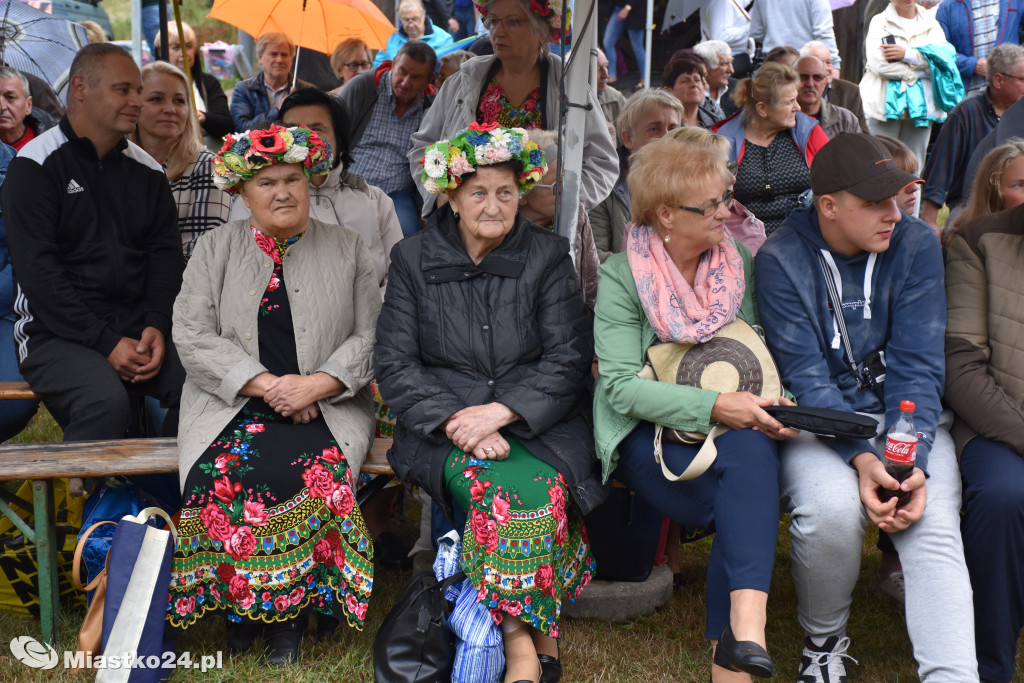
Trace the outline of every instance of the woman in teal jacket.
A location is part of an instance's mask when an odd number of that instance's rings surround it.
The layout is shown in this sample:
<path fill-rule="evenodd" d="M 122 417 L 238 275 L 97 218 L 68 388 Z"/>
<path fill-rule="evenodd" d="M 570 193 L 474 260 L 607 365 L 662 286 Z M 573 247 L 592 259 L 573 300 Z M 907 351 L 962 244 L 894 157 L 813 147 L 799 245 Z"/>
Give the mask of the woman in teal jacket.
<path fill-rule="evenodd" d="M 735 318 L 757 325 L 750 252 L 734 240 L 723 225 L 732 202 L 730 187 L 734 180 L 717 150 L 699 148 L 667 136 L 650 143 L 632 157 L 629 180 L 633 221 L 626 228 L 626 252 L 611 256 L 601 268 L 594 330 L 600 372 L 594 406 L 596 447 L 606 481 L 612 475 L 679 524 L 716 531 L 707 574 L 706 636 L 717 643 L 712 679 L 724 679 L 731 670 L 767 678 L 775 668 L 764 647 L 767 596 L 774 557 L 778 518 L 777 454 L 775 440 L 796 436 L 762 410 L 774 400 L 742 391 L 722 393 L 639 378 L 647 348 L 656 341 L 706 343 Z M 652 447 L 656 424 L 680 430 L 708 432 L 716 422 L 732 429 L 717 438 L 718 457 L 706 472 L 688 481 L 668 481 L 655 460 Z M 670 470 L 680 472 L 692 461 L 699 447 L 664 441 L 663 458 Z"/>

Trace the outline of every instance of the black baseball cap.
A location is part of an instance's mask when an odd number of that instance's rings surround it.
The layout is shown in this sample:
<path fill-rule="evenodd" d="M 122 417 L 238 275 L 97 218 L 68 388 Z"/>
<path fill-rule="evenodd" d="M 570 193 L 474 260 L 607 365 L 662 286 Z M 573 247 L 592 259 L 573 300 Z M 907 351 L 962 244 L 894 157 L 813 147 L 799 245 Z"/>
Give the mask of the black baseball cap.
<path fill-rule="evenodd" d="M 815 154 L 810 171 L 810 182 L 813 193 L 819 195 L 845 191 L 867 201 L 880 201 L 893 197 L 909 184 L 924 182 L 915 176 L 900 169 L 883 143 L 871 135 L 863 134 L 841 133 L 826 144 Z"/>

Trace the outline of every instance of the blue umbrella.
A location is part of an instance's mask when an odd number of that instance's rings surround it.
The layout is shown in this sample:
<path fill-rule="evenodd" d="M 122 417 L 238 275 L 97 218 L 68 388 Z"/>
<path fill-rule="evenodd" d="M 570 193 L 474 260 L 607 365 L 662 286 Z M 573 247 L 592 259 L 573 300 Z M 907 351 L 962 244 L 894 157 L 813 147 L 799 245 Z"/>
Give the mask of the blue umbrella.
<path fill-rule="evenodd" d="M 66 87 L 70 65 L 78 50 L 88 43 L 85 29 L 80 25 L 35 9 L 16 0 L 6 0 L 0 3 L 0 61 L 20 71 L 34 74 L 51 84 L 63 101 L 63 91 Z"/>

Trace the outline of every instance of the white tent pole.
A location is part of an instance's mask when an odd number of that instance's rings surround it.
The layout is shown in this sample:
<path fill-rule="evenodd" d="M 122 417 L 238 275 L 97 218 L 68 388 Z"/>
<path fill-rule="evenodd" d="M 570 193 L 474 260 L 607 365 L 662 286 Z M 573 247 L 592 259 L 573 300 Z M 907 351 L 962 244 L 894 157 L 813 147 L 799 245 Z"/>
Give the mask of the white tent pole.
<path fill-rule="evenodd" d="M 644 79 L 645 86 L 651 88 L 651 66 L 653 42 L 653 36 L 654 0 L 647 0 L 647 19 L 645 27 L 645 63 L 643 67 Z"/>
<path fill-rule="evenodd" d="M 561 163 L 559 170 L 561 181 L 561 194 L 558 210 L 558 233 L 568 238 L 570 247 L 570 255 L 575 259 L 574 253 L 579 203 L 586 110 L 590 105 L 589 95 L 595 81 L 591 76 L 596 70 L 596 43 L 597 29 L 595 0 L 576 0 L 572 15 L 573 33 L 573 50 L 565 72 L 567 101 L 563 102 L 564 117 L 560 131 L 560 148 Z"/>
<path fill-rule="evenodd" d="M 134 60 L 141 69 L 142 66 L 142 33 L 141 29 L 142 23 L 142 0 L 131 0 L 131 48 L 132 56 Z"/>

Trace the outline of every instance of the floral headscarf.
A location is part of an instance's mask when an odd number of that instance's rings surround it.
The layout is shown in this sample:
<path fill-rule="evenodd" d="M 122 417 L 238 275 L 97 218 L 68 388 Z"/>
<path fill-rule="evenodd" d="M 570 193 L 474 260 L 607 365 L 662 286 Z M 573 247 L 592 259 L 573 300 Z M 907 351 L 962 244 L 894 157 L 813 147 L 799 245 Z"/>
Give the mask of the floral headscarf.
<path fill-rule="evenodd" d="M 280 163 L 301 163 L 307 177 L 326 175 L 331 171 L 332 153 L 329 147 L 316 132 L 301 126 L 286 128 L 274 124 L 265 129 L 227 134 L 224 145 L 216 156 L 214 167 L 214 181 L 217 186 L 230 192 L 238 192 L 242 183 L 250 180 L 263 168 Z"/>
<path fill-rule="evenodd" d="M 464 175 L 475 172 L 478 166 L 493 165 L 516 160 L 523 166 L 518 178 L 520 194 L 526 194 L 543 176 L 547 170 L 544 154 L 537 144 L 529 140 L 527 131 L 520 128 L 503 128 L 494 123 L 482 124 L 475 122 L 449 140 L 442 140 L 428 146 L 421 164 L 423 168 L 421 178 L 427 192 L 433 194 L 448 193 L 461 185 Z"/>
<path fill-rule="evenodd" d="M 559 31 L 562 25 L 562 13 L 564 0 L 528 0 L 529 11 L 551 28 L 550 40 L 554 42 L 559 40 Z M 474 0 L 474 4 L 482 18 L 488 16 L 489 6 L 492 0 Z M 567 25 L 571 26 L 572 11 L 570 7 L 567 13 Z"/>

